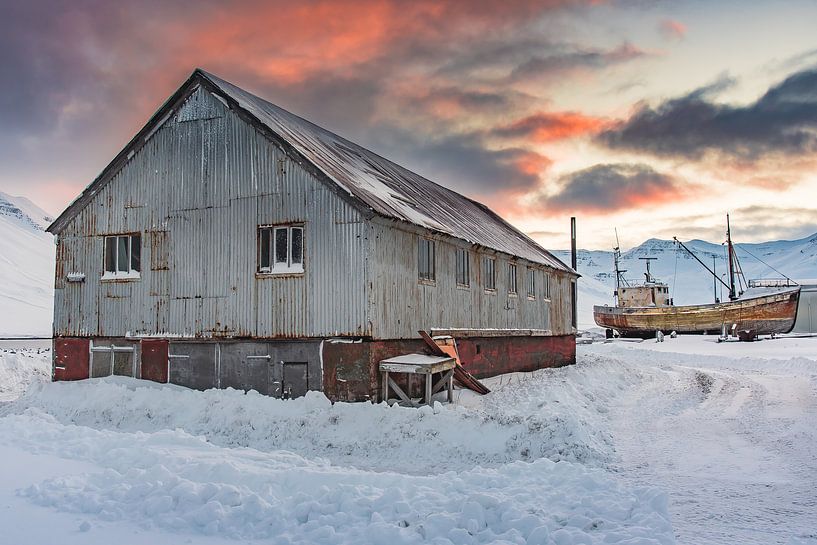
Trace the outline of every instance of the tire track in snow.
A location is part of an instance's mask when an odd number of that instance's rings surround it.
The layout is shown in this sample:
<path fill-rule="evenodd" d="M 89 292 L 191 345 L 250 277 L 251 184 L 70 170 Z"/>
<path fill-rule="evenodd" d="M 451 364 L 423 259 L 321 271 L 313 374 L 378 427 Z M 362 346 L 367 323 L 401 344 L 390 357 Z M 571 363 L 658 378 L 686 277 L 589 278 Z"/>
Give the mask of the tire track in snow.
<path fill-rule="evenodd" d="M 814 374 L 776 366 L 774 361 L 757 361 L 751 366 L 744 359 L 733 369 L 728 361 L 679 354 L 656 356 L 646 351 L 607 350 L 619 357 L 622 367 L 636 366 L 643 371 L 643 382 L 620 401 L 620 406 L 611 412 L 611 430 L 619 461 L 615 468 L 630 484 L 658 486 L 669 492 L 673 524 L 680 544 L 700 545 L 732 543 L 753 544 L 813 542 L 817 529 L 817 466 L 813 454 L 817 443 L 813 427 L 817 413 L 817 391 Z M 596 355 L 606 347 L 593 347 Z"/>

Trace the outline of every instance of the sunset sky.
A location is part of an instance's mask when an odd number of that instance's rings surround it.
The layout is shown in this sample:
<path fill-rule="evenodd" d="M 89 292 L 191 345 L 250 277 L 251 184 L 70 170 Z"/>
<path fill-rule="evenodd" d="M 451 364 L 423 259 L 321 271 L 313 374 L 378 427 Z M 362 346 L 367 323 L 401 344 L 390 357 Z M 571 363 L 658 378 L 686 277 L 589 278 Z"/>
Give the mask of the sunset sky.
<path fill-rule="evenodd" d="M 110 1 L 34 2 L 5 2 L 0 9 L 0 191 L 26 196 L 54 214 L 59 213 L 103 168 L 195 67 L 200 67 L 369 148 L 433 180 L 484 202 L 549 248 L 569 247 L 569 216 L 578 216 L 581 248 L 610 248 L 616 226 L 625 248 L 651 237 L 722 240 L 726 212 L 731 212 L 736 239 L 743 242 L 800 237 L 817 232 L 817 2 L 621 2 L 549 0 L 485 2 L 379 1 L 195 2 L 152 1 L 119 3 Z"/>

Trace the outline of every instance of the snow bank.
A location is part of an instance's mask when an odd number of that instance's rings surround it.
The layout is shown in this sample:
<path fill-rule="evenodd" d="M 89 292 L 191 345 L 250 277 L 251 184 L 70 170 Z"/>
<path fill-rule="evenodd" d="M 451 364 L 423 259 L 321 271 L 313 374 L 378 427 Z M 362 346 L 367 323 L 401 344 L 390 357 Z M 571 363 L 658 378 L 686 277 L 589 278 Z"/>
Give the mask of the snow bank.
<path fill-rule="evenodd" d="M 77 382 L 49 383 L 33 387 L 22 398 L 2 411 L 17 414 L 32 406 L 57 418 L 62 423 L 131 432 L 148 432 L 178 428 L 224 447 L 250 447 L 265 451 L 288 450 L 304 456 L 325 458 L 335 464 L 416 474 L 467 469 L 477 466 L 492 467 L 518 460 L 533 460 L 541 457 L 604 466 L 611 456 L 610 437 L 599 417 L 604 415 L 610 395 L 626 386 L 614 381 L 602 385 L 602 394 L 590 386 L 590 370 L 578 368 L 553 372 L 544 371 L 524 376 L 507 377 L 504 384 L 491 384 L 497 391 L 466 406 L 440 406 L 417 409 L 362 403 L 330 403 L 321 393 L 313 392 L 297 400 L 281 400 L 231 389 L 200 392 L 184 388 L 116 377 Z"/>
<path fill-rule="evenodd" d="M 0 349 L 0 400 L 7 400 L 15 398 L 27 389 L 29 384 L 50 381 L 51 376 L 51 355 L 50 350 L 30 350 L 20 349 L 14 350 Z"/>
<path fill-rule="evenodd" d="M 673 544 L 665 495 L 645 490 L 627 491 L 600 470 L 589 470 L 579 465 L 542 459 L 529 463 L 518 462 L 495 468 L 481 468 L 432 476 L 414 476 L 340 468 L 290 453 L 220 447 L 180 430 L 149 433 L 96 430 L 84 426 L 64 425 L 37 409 L 0 418 L 0 443 L 11 443 L 28 450 L 91 462 L 101 468 L 100 472 L 52 478 L 22 490 L 21 494 L 40 505 L 108 520 L 128 520 L 147 528 L 158 528 L 174 532 L 217 535 L 245 539 L 275 539 L 276 543 L 488 543 L 553 544 L 606 543 Z"/>

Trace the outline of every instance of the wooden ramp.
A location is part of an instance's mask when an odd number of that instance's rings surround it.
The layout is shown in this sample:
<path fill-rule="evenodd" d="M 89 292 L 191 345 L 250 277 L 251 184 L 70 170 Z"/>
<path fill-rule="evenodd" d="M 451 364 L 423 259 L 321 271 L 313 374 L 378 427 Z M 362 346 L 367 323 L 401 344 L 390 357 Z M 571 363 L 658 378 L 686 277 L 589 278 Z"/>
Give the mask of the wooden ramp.
<path fill-rule="evenodd" d="M 456 364 L 454 368 L 454 380 L 461 386 L 483 395 L 490 393 L 489 389 L 465 369 L 462 365 L 456 347 L 456 342 L 452 337 L 449 344 L 436 341 L 424 331 L 420 330 L 418 333 L 428 346 L 433 355 L 442 357 L 446 356 L 454 358 Z"/>

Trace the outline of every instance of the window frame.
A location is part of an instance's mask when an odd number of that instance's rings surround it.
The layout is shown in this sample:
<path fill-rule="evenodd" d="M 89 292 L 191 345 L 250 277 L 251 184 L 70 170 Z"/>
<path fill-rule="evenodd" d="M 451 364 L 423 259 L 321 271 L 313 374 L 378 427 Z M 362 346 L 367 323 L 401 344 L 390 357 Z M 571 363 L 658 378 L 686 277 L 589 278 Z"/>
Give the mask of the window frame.
<path fill-rule="evenodd" d="M 517 263 L 509 262 L 508 265 L 508 295 L 512 297 L 518 297 L 518 268 Z"/>
<path fill-rule="evenodd" d="M 551 298 L 551 293 L 550 276 L 546 268 L 543 272 L 544 282 L 543 280 L 544 299 L 550 302 Z"/>
<path fill-rule="evenodd" d="M 106 281 L 135 280 L 141 279 L 142 257 L 142 236 L 141 232 L 131 232 L 103 235 L 102 270 L 101 280 Z M 125 258 L 128 268 L 127 270 L 120 270 L 120 252 L 121 250 L 120 241 L 127 238 L 127 244 L 125 250 Z M 109 270 L 109 257 L 113 257 L 113 270 Z M 109 241 L 113 241 L 113 247 L 109 249 Z M 108 255 L 110 250 L 113 256 Z M 138 242 L 134 243 L 135 238 Z M 137 248 L 137 252 L 133 251 Z"/>
<path fill-rule="evenodd" d="M 418 258 L 417 262 L 418 272 L 418 282 L 425 284 L 432 285 L 436 285 L 436 240 L 421 236 L 418 239 Z M 425 270 L 422 268 L 423 262 L 422 258 L 425 254 L 425 263 L 427 266 Z"/>
<path fill-rule="evenodd" d="M 494 256 L 482 256 L 482 273 L 484 290 L 489 293 L 496 293 L 497 290 L 496 267 L 497 260 Z"/>
<path fill-rule="evenodd" d="M 536 287 L 535 276 L 536 269 L 533 267 L 527 267 L 526 284 L 527 299 L 532 300 L 536 300 Z"/>
<path fill-rule="evenodd" d="M 467 248 L 459 248 L 455 248 L 455 282 L 457 288 L 466 289 L 470 289 L 471 285 L 470 280 L 470 253 Z M 460 282 L 464 278 L 465 282 Z M 460 266 L 462 263 L 462 270 Z"/>
<path fill-rule="evenodd" d="M 263 276 L 301 275 L 305 273 L 305 223 L 295 222 L 294 223 L 272 224 L 262 224 L 257 227 L 257 258 L 256 275 Z M 279 231 L 285 231 L 286 235 L 285 243 L 286 247 L 285 261 L 279 261 L 279 244 L 278 235 Z M 295 240 L 294 232 L 300 232 L 300 250 L 299 261 L 295 260 L 293 240 Z M 264 264 L 265 256 L 268 263 Z"/>

